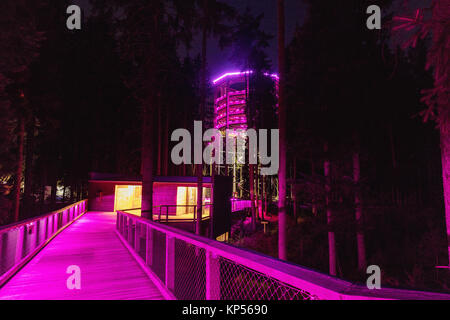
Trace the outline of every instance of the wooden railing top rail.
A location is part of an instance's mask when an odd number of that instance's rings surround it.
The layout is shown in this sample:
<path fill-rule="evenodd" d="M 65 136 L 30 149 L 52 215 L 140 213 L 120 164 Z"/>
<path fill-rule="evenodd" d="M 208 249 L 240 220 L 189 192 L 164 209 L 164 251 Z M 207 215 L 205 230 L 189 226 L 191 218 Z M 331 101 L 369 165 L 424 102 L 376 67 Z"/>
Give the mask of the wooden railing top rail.
<path fill-rule="evenodd" d="M 450 300 L 450 294 L 389 288 L 384 288 L 371 290 L 362 285 L 353 283 L 306 268 L 252 251 L 240 248 L 203 237 L 165 225 L 151 221 L 147 219 L 118 210 L 118 214 L 122 214 L 134 220 L 148 225 L 152 228 L 175 238 L 177 238 L 220 256 L 286 283 L 295 287 L 309 292 L 319 297 L 323 297 L 327 299 L 375 299 L 420 300 L 425 299 L 446 300 Z"/>
<path fill-rule="evenodd" d="M 48 213 L 35 217 L 30 218 L 14 223 L 3 226 L 0 226 L 0 234 L 9 231 L 9 230 L 22 227 L 22 226 L 30 224 L 39 220 L 67 210 L 87 201 L 86 199 L 75 203 L 71 204 L 60 209 L 54 210 Z"/>

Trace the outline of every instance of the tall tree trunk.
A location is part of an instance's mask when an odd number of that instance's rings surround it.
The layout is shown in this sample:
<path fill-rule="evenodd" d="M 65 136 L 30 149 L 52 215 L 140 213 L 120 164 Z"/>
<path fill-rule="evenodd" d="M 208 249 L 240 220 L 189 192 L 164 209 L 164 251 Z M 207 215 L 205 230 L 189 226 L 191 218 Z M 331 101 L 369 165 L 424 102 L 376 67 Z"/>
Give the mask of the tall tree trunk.
<path fill-rule="evenodd" d="M 255 202 L 254 181 L 254 166 L 253 164 L 249 164 L 249 183 L 251 206 L 251 225 L 252 231 L 256 231 L 256 211 Z"/>
<path fill-rule="evenodd" d="M 26 142 L 25 172 L 24 197 L 24 207 L 26 211 L 26 216 L 30 216 L 34 207 L 34 198 L 32 202 L 31 196 L 33 185 L 32 180 L 33 174 L 33 164 L 34 142 L 34 131 L 35 129 L 33 121 L 27 129 Z"/>
<path fill-rule="evenodd" d="M 150 107 L 150 100 L 144 107 L 142 129 L 141 171 L 142 175 L 142 203 L 141 205 L 142 217 L 153 220 L 153 157 L 153 138 L 154 131 L 152 127 L 153 125 L 153 113 Z"/>
<path fill-rule="evenodd" d="M 328 149 L 328 145 L 329 144 L 325 143 L 324 148 L 326 158 L 324 162 L 325 189 L 326 193 L 326 210 L 328 229 L 329 258 L 329 273 L 334 276 L 336 276 L 336 255 L 335 234 L 333 228 L 333 213 L 331 207 L 331 164 L 329 158 Z"/>
<path fill-rule="evenodd" d="M 353 179 L 355 187 L 355 193 L 354 197 L 355 207 L 356 231 L 357 250 L 358 258 L 358 270 L 365 271 L 367 266 L 366 259 L 365 247 L 363 227 L 362 207 L 361 202 L 360 174 L 360 159 L 359 152 L 355 151 L 353 154 Z"/>
<path fill-rule="evenodd" d="M 44 207 L 45 203 L 45 193 L 47 182 L 47 170 L 45 164 L 42 169 L 40 183 L 41 188 L 40 193 L 40 197 L 39 201 L 40 205 L 40 208 L 39 211 L 41 215 L 45 209 Z"/>
<path fill-rule="evenodd" d="M 157 159 L 157 168 L 156 173 L 157 175 L 161 175 L 161 169 L 162 153 L 161 155 L 162 149 L 162 145 L 161 147 L 162 141 L 162 123 L 161 106 L 158 106 L 158 119 L 157 124 L 158 132 Z"/>
<path fill-rule="evenodd" d="M 66 198 L 66 179 L 64 178 L 63 182 L 64 184 L 62 198 L 62 203 L 64 203 Z"/>
<path fill-rule="evenodd" d="M 432 31 L 433 35 L 432 39 L 434 47 L 439 47 L 440 42 L 441 49 L 434 69 L 434 84 L 435 88 L 440 88 L 438 95 L 438 119 L 440 134 L 441 155 L 443 188 L 443 193 L 447 232 L 448 248 L 448 265 L 450 268 L 450 108 L 448 98 L 448 90 L 450 86 L 450 77 L 448 57 L 449 36 L 448 35 L 448 19 L 450 12 L 450 0 L 435 0 L 432 14 L 432 18 L 434 22 Z M 430 65 L 433 65 L 432 58 L 433 55 L 428 55 Z"/>
<path fill-rule="evenodd" d="M 314 187 L 312 190 L 312 198 L 311 200 L 312 206 L 311 210 L 313 215 L 316 216 L 317 212 L 317 206 L 316 195 L 316 191 Z M 310 159 L 311 167 L 311 176 L 313 180 L 313 185 L 315 185 L 315 163 L 313 158 L 312 155 Z"/>
<path fill-rule="evenodd" d="M 255 169 L 254 173 L 255 177 L 255 196 L 256 204 L 257 222 L 260 218 L 260 187 L 259 182 L 260 184 L 259 178 L 258 171 L 259 173 L 259 168 L 258 163 L 256 166 L 255 164 Z"/>
<path fill-rule="evenodd" d="M 75 177 L 72 177 L 72 182 L 70 188 L 70 203 L 74 203 L 76 199 L 76 186 Z"/>
<path fill-rule="evenodd" d="M 206 74 L 207 34 L 206 24 L 202 31 L 202 49 L 201 82 L 201 97 L 199 117 L 200 117 L 200 121 L 203 121 L 203 113 L 205 108 L 206 102 L 206 93 L 207 83 Z M 203 164 L 196 164 L 197 184 L 197 213 L 196 234 L 201 235 L 202 222 L 203 182 Z M 204 4 L 205 12 L 203 13 L 206 17 L 207 0 L 204 0 Z"/>
<path fill-rule="evenodd" d="M 443 187 L 445 208 L 446 226 L 448 242 L 448 247 L 449 265 L 450 267 L 450 119 L 446 118 L 441 120 L 440 127 L 441 155 L 442 167 L 442 171 Z"/>
<path fill-rule="evenodd" d="M 57 184 L 58 180 L 57 175 L 57 169 L 56 167 L 52 169 L 51 193 L 50 198 L 50 203 L 51 209 L 52 211 L 56 204 L 56 202 Z"/>
<path fill-rule="evenodd" d="M 278 196 L 278 255 L 280 259 L 285 260 L 287 259 L 287 252 L 286 233 L 287 229 L 286 204 L 286 155 L 287 151 L 286 144 L 286 116 L 285 93 L 285 28 L 285 11 L 284 0 L 277 0 L 278 22 L 278 56 L 279 78 L 279 156 L 278 189 L 279 187 Z"/>
<path fill-rule="evenodd" d="M 163 154 L 163 175 L 167 176 L 169 173 L 169 150 L 168 152 L 169 146 L 169 114 L 170 113 L 166 112 L 165 123 L 164 129 Z"/>
<path fill-rule="evenodd" d="M 203 167 L 200 163 L 199 165 L 196 165 L 197 185 L 197 206 L 196 211 L 197 209 L 196 219 L 197 217 L 196 224 L 196 234 L 201 235 L 202 223 L 202 218 L 203 186 Z"/>
<path fill-rule="evenodd" d="M 16 176 L 15 194 L 14 217 L 14 222 L 18 222 L 20 217 L 19 218 L 20 208 L 20 199 L 21 187 L 23 167 L 23 162 L 24 142 L 25 128 L 24 119 L 19 115 L 18 131 L 19 129 L 18 136 L 18 146 L 19 146 L 17 163 Z"/>
<path fill-rule="evenodd" d="M 267 198 L 266 181 L 266 177 L 264 176 L 262 176 L 262 193 L 261 202 L 262 210 L 261 217 L 262 221 L 264 221 L 266 216 L 267 204 Z"/>

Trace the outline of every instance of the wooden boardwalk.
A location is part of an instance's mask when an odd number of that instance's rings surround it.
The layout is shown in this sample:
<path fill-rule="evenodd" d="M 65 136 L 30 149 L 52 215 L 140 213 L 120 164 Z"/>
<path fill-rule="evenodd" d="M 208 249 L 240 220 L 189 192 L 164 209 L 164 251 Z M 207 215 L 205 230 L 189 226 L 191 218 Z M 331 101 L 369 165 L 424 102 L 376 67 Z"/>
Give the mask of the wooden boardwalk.
<path fill-rule="evenodd" d="M 141 268 L 119 239 L 115 232 L 115 223 L 116 215 L 112 213 L 89 212 L 76 221 L 55 238 L 7 283 L 0 290 L 0 300 L 12 299 L 35 300 L 120 300 L 127 299 L 146 300 L 150 299 L 157 300 L 163 299 L 162 294 Z M 68 290 L 67 285 L 67 279 L 71 276 L 65 272 L 70 265 L 79 266 L 81 271 L 81 289 Z"/>

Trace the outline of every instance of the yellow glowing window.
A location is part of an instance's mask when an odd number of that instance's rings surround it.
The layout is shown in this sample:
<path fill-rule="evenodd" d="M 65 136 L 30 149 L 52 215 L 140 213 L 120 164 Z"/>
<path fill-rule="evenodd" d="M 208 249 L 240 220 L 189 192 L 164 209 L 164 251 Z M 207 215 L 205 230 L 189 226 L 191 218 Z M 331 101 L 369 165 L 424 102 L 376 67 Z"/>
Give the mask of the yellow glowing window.
<path fill-rule="evenodd" d="M 138 185 L 116 185 L 115 192 L 114 211 L 121 210 L 137 209 L 142 207 L 141 206 L 142 186 Z"/>
<path fill-rule="evenodd" d="M 197 187 L 177 187 L 177 204 L 176 213 L 177 215 L 188 214 L 193 214 L 195 207 L 193 207 L 197 205 Z M 204 186 L 203 191 L 203 204 L 207 204 L 210 203 L 210 188 L 205 188 Z M 209 207 L 205 207 L 203 211 L 205 214 L 209 214 Z"/>

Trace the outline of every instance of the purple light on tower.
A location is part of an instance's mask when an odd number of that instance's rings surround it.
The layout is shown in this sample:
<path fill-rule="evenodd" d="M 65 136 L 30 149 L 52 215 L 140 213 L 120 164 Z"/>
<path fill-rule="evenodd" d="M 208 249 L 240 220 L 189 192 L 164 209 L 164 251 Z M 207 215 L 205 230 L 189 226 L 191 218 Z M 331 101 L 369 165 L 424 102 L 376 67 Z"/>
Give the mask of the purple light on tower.
<path fill-rule="evenodd" d="M 250 70 L 251 71 L 233 72 L 228 72 L 213 80 L 213 84 L 216 84 L 221 80 L 227 77 L 234 76 L 238 76 L 247 74 L 251 74 L 254 72 Z M 265 76 L 269 76 L 278 80 L 279 78 L 280 77 L 276 74 L 275 73 L 271 74 L 266 72 L 267 73 L 264 73 Z"/>
<path fill-rule="evenodd" d="M 248 91 L 251 79 L 246 76 L 255 72 L 251 70 L 241 71 L 226 72 L 219 77 L 213 80 L 214 88 L 214 105 L 215 117 L 214 121 L 215 127 L 220 130 L 231 129 L 240 129 L 247 126 L 246 109 L 247 91 Z M 265 72 L 264 76 L 273 78 L 276 89 L 278 86 L 278 75 Z"/>

